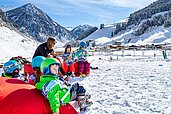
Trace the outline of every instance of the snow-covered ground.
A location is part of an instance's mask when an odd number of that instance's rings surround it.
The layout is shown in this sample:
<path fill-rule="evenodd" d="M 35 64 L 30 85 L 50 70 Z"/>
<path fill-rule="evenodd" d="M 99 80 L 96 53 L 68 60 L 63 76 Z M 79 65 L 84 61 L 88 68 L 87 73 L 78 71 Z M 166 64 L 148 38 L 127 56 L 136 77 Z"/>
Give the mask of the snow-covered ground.
<path fill-rule="evenodd" d="M 35 41 L 29 38 L 25 37 L 22 36 L 13 30 L 10 30 L 9 28 L 2 26 L 0 26 L 0 60 L 3 59 L 5 58 L 3 57 L 19 56 L 29 57 L 34 54 L 34 51 L 38 45 L 38 42 Z"/>
<path fill-rule="evenodd" d="M 116 25 L 114 23 L 113 26 L 105 26 L 104 28 L 100 29 L 97 30 L 84 39 L 84 41 L 87 41 L 91 39 L 95 40 L 96 44 L 102 46 L 110 45 L 113 44 L 113 41 L 120 41 L 124 44 L 130 44 L 138 45 L 155 44 L 166 44 L 171 42 L 171 27 L 165 28 L 167 27 L 162 26 L 154 27 L 152 27 L 147 31 L 143 34 L 139 36 L 132 35 L 136 31 L 139 26 L 132 26 L 132 29 L 128 29 L 119 33 L 115 35 L 113 34 L 116 29 Z M 140 22 L 143 23 L 144 21 Z M 102 39 L 104 40 L 101 40 Z M 129 43 L 128 42 L 129 40 Z"/>
<path fill-rule="evenodd" d="M 89 58 L 92 67 L 96 67 L 100 68 L 96 70 L 91 70 L 91 75 L 80 82 L 92 96 L 91 100 L 95 103 L 84 113 L 87 114 L 171 114 L 171 62 L 163 60 L 162 56 L 158 55 L 157 57 L 153 57 L 152 52 L 145 56 L 125 56 L 123 57 L 119 56 L 117 61 L 116 56 L 110 55 L 111 56 L 100 55 L 96 55 Z M 110 57 L 114 58 L 114 60 L 110 61 Z"/>
<path fill-rule="evenodd" d="M 81 81 L 79 83 L 85 87 L 88 93 L 92 95 L 91 99 L 94 103 L 89 109 L 84 112 L 79 114 L 171 114 L 171 64 L 170 60 L 171 56 L 171 52 L 169 51 L 167 52 L 168 56 L 168 61 L 163 59 L 161 51 L 125 51 L 123 57 L 119 55 L 121 55 L 122 51 L 108 53 L 96 52 L 94 56 L 90 56 L 88 59 L 92 67 L 97 67 L 100 69 L 92 70 L 91 68 L 91 75 L 85 78 Z M 154 58 L 154 52 L 157 55 Z M 3 69 L 0 69 L 1 74 Z"/>
<path fill-rule="evenodd" d="M 28 58 L 32 58 L 33 55 L 36 49 L 40 43 L 41 42 L 38 42 L 30 38 L 25 37 L 21 35 L 13 30 L 9 29 L 9 28 L 4 26 L 0 26 L 0 60 L 7 58 L 9 59 L 10 58 L 16 56 L 22 56 Z M 57 41 L 56 48 L 61 47 L 64 45 L 64 44 L 59 41 Z"/>

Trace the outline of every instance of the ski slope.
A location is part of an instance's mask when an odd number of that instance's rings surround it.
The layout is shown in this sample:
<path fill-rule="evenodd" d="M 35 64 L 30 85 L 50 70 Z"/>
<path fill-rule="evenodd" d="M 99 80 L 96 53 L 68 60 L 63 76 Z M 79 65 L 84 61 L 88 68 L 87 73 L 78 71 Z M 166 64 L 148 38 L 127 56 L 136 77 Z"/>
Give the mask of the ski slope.
<path fill-rule="evenodd" d="M 4 26 L 0 26 L 0 60 L 7 58 L 8 59 L 12 57 L 19 56 L 21 56 L 31 59 L 36 49 L 40 44 L 40 42 L 38 42 L 32 39 L 21 35 L 13 30 L 9 29 L 9 28 Z M 64 45 L 64 44 L 58 41 L 57 40 L 56 48 L 61 47 Z"/>
<path fill-rule="evenodd" d="M 0 26 L 0 59 L 4 58 L 5 57 L 18 56 L 22 56 L 29 57 L 34 54 L 34 51 L 38 45 L 38 42 L 35 41 L 29 38 L 25 37 L 22 36 L 13 30 L 10 30 L 9 28 L 2 26 Z"/>
<path fill-rule="evenodd" d="M 132 29 L 129 29 L 125 31 L 123 31 L 112 37 L 111 36 L 112 32 L 116 31 L 115 30 L 115 27 L 113 26 L 109 27 L 104 27 L 103 29 L 99 29 L 93 33 L 88 36 L 88 37 L 83 40 L 86 41 L 87 41 L 91 39 L 95 40 L 96 44 L 100 46 L 104 46 L 113 44 L 113 41 L 120 41 L 124 44 L 140 45 L 153 44 L 166 44 L 171 42 L 171 27 L 166 28 L 163 26 L 155 27 L 151 28 L 143 34 L 139 36 L 137 36 L 133 35 L 135 27 L 132 27 Z M 129 43 L 128 40 L 130 39 L 131 39 Z M 101 40 L 102 39 L 104 40 Z"/>

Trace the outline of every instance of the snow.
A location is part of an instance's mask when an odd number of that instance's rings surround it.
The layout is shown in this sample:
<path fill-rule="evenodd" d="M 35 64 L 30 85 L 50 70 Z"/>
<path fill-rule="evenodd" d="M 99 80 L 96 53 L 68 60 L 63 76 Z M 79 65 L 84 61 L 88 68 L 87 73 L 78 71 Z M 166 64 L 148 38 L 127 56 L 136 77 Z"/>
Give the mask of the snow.
<path fill-rule="evenodd" d="M 1 5 L 0 8 L 1 10 L 5 12 L 11 10 L 15 8 L 16 7 L 10 6 Z"/>
<path fill-rule="evenodd" d="M 39 44 L 40 46 L 40 42 L 38 42 L 34 40 L 23 36 L 13 30 L 9 29 L 9 28 L 4 26 L 0 26 L 0 60 L 7 58 L 8 59 L 12 57 L 18 56 L 22 56 L 27 58 L 30 59 L 31 59 L 35 51 L 38 46 Z M 58 40 L 55 48 L 58 48 L 63 46 L 64 44 L 59 41 Z"/>
<path fill-rule="evenodd" d="M 149 44 L 161 44 L 170 43 L 171 39 L 171 27 L 166 28 L 162 26 L 158 27 L 154 27 L 150 29 L 144 34 L 138 37 L 139 36 L 135 36 L 132 34 L 134 31 L 133 29 L 129 30 L 123 31 L 117 35 L 116 35 L 113 37 L 111 37 L 111 33 L 116 30 L 114 26 L 112 27 L 106 27 L 102 29 L 99 29 L 90 35 L 86 38 L 85 37 L 84 41 L 88 41 L 90 39 L 94 39 L 97 45 L 103 46 L 106 45 L 112 44 L 112 40 L 115 41 L 115 40 L 120 41 L 125 40 L 125 43 L 127 43 L 127 40 L 132 39 L 129 43 L 138 44 L 140 41 L 142 45 Z M 109 39 L 111 40 L 103 40 L 104 38 Z"/>
<path fill-rule="evenodd" d="M 143 23 L 143 22 L 147 21 L 147 19 L 142 20 L 139 25 L 132 25 L 125 30 L 121 31 L 117 34 L 112 37 L 112 31 L 114 34 L 116 27 L 116 25 L 121 23 L 125 23 L 129 20 L 127 19 L 123 19 L 123 20 L 116 22 L 112 24 L 106 24 L 104 27 L 104 28 L 96 30 L 95 32 L 91 34 L 86 38 L 85 37 L 84 41 L 88 41 L 90 39 L 94 39 L 97 45 L 101 45 L 102 46 L 112 44 L 112 41 L 112 40 L 117 40 L 117 41 L 126 40 L 122 43 L 126 44 L 129 43 L 138 44 L 140 41 L 142 45 L 151 44 L 161 44 L 170 43 L 171 39 L 171 27 L 167 27 L 167 28 L 163 26 L 155 26 L 148 28 L 149 29 L 145 31 L 145 33 L 139 36 L 135 36 L 134 33 L 137 29 L 141 29 L 140 28 Z M 164 15 L 169 12 L 168 11 L 162 12 L 161 12 L 154 15 L 152 17 L 148 19 L 149 20 L 153 19 L 154 17 L 159 15 L 164 16 Z M 104 39 L 103 43 L 102 43 L 98 41 L 104 37 L 113 39 L 111 40 L 111 41 L 107 40 L 106 42 Z M 132 40 L 129 40 L 130 39 Z M 131 42 L 128 42 L 129 41 Z"/>
<path fill-rule="evenodd" d="M 80 112 L 80 114 L 167 114 L 171 113 L 171 75 L 171 51 L 166 51 L 169 59 L 165 60 L 163 59 L 161 50 L 150 50 L 142 51 L 128 50 L 123 51 L 118 51 L 110 52 L 112 51 L 104 52 L 95 52 L 94 56 L 89 56 L 88 60 L 91 64 L 92 67 L 97 67 L 100 69 L 92 70 L 90 76 L 83 79 L 81 78 L 71 78 L 70 81 L 77 81 L 86 88 L 87 93 L 91 94 L 93 103 L 94 104 L 84 112 Z M 13 56 L 17 56 L 20 55 L 24 57 L 32 57 L 33 54 L 38 44 L 28 38 L 22 36 L 14 31 L 9 29 L 6 27 L 0 27 L 0 64 L 2 64 L 8 60 Z M 104 38 L 98 39 L 101 41 L 107 41 L 107 38 L 103 37 Z M 63 51 L 65 48 L 59 48 L 55 51 Z M 2 67 L 0 70 L 0 74 L 3 72 Z M 164 36 L 168 34 L 165 32 L 165 34 L 160 34 Z M 170 31 L 165 29 L 163 31 Z M 125 56 L 120 56 L 123 54 Z M 156 54 L 156 57 L 153 55 Z"/>
<path fill-rule="evenodd" d="M 106 55 L 96 55 L 93 57 L 88 58 L 91 62 L 91 66 L 100 68 L 96 70 L 91 70 L 91 75 L 80 82 L 86 89 L 88 93 L 92 95 L 91 99 L 94 103 L 84 114 L 167 114 L 171 113 L 171 81 L 170 83 L 171 78 L 170 73 L 171 75 L 171 68 L 170 61 L 168 62 L 164 61 L 162 57 L 158 52 L 158 57 L 153 57 L 153 51 L 145 52 L 148 55 L 142 56 L 137 55 L 135 56 L 127 56 L 121 57 L 120 55 L 118 61 L 115 55 L 106 56 Z M 114 61 L 109 61 L 110 56 L 114 58 Z M 101 58 L 101 60 L 98 59 Z"/>
<path fill-rule="evenodd" d="M 92 39 L 96 41 L 97 40 L 96 44 L 98 45 L 103 45 L 109 41 L 110 40 L 103 40 L 105 36 L 106 38 L 110 39 L 111 38 L 111 34 L 114 30 L 115 32 L 115 26 L 111 26 L 113 27 L 106 27 L 102 29 L 99 29 L 94 32 L 84 39 L 82 40 L 87 41 L 91 39 Z M 101 44 L 98 43 L 101 38 L 102 40 L 100 43 Z M 101 43 L 102 42 L 104 43 Z"/>
<path fill-rule="evenodd" d="M 70 31 L 73 30 L 74 27 L 66 27 L 66 29 Z"/>
<path fill-rule="evenodd" d="M 128 18 L 124 19 L 123 19 L 119 21 L 115 22 L 116 23 L 124 23 L 128 22 Z"/>
<path fill-rule="evenodd" d="M 106 42 L 111 42 L 113 40 L 110 38 L 104 37 L 100 37 L 102 38 L 98 38 L 96 41 L 96 44 L 99 45 L 103 45 L 105 41 Z"/>
<path fill-rule="evenodd" d="M 9 28 L 2 26 L 0 26 L 0 59 L 4 59 L 6 57 L 19 56 L 28 57 L 32 57 L 32 56 L 34 53 L 34 51 L 38 45 L 39 44 L 35 41 L 28 38 L 22 36 L 13 30 L 10 30 Z"/>
<path fill-rule="evenodd" d="M 79 78 L 69 79 L 72 81 L 77 81 L 86 88 L 87 93 L 91 94 L 92 98 L 89 100 L 93 100 L 93 105 L 84 112 L 80 112 L 80 114 L 163 114 L 167 114 L 171 113 L 171 81 L 170 83 L 171 78 L 170 73 L 171 75 L 171 65 L 170 60 L 171 56 L 171 51 L 167 51 L 167 53 L 169 58 L 166 62 L 162 57 L 162 52 L 157 50 L 139 51 L 125 50 L 123 58 L 121 55 L 124 52 L 120 51 L 108 52 L 109 53 L 101 52 L 96 52 L 94 56 L 89 56 L 88 60 L 91 64 L 92 67 L 97 67 L 100 69 L 92 70 L 90 76 L 83 79 Z M 29 52 L 25 51 L 21 53 L 26 56 Z M 0 62 L 4 62 L 6 59 L 0 59 Z M 21 49 L 14 45 L 17 50 Z M 154 57 L 154 53 L 156 53 L 157 57 Z M 16 50 L 11 50 L 10 49 L 11 53 Z M 113 60 L 109 60 L 112 56 Z M 0 73 L 2 73 L 2 69 L 0 69 Z"/>

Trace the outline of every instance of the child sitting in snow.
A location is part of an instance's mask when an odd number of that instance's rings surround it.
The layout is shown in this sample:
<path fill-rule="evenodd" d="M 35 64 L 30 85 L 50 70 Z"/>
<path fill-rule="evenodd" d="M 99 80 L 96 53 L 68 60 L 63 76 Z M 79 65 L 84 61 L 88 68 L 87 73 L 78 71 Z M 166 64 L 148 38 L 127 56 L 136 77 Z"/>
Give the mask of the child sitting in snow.
<path fill-rule="evenodd" d="M 20 75 L 20 65 L 16 62 L 18 61 L 12 60 L 7 61 L 9 62 L 4 63 L 3 67 L 4 73 L 1 75 L 4 77 L 11 78 L 15 78 L 23 80 L 25 80 L 25 77 L 22 75 Z"/>
<path fill-rule="evenodd" d="M 42 62 L 42 61 L 46 59 L 44 56 L 37 56 L 33 58 L 32 61 L 31 66 L 32 64 L 32 68 L 34 71 L 34 73 L 30 75 L 27 76 L 28 80 L 28 83 L 33 84 L 33 85 L 40 81 L 40 77 L 42 74 L 42 72 L 40 70 L 40 66 Z"/>
<path fill-rule="evenodd" d="M 80 41 L 80 48 L 77 50 L 76 55 L 78 59 L 78 67 L 79 75 L 82 75 L 85 71 L 85 75 L 89 75 L 90 71 L 89 73 L 90 67 L 90 62 L 89 64 L 87 60 L 87 56 L 89 56 L 89 55 L 86 49 L 87 45 L 83 40 L 81 43 Z"/>
<path fill-rule="evenodd" d="M 79 84 L 77 83 L 73 85 L 72 86 L 68 84 L 59 76 L 60 64 L 56 59 L 52 58 L 46 58 L 41 64 L 41 71 L 42 71 L 44 75 L 40 77 L 40 82 L 36 83 L 36 88 L 42 91 L 42 93 L 49 101 L 51 109 L 54 114 L 59 114 L 59 109 L 61 104 L 65 104 L 70 102 L 72 100 L 78 100 L 81 98 L 78 96 L 84 96 L 86 91 L 83 87 L 84 86 L 79 86 Z M 84 104 L 79 102 L 78 101 L 78 105 L 83 106 L 80 108 L 84 108 L 84 107 L 86 103 L 88 107 L 89 106 L 93 103 L 91 102 L 84 102 Z"/>
<path fill-rule="evenodd" d="M 64 59 L 63 66 L 64 64 L 65 73 L 70 76 L 74 76 L 75 69 L 74 68 L 74 62 L 75 54 L 73 53 L 71 53 L 71 46 L 72 45 L 68 44 L 65 49 L 65 51 L 63 55 L 62 56 L 63 61 Z"/>

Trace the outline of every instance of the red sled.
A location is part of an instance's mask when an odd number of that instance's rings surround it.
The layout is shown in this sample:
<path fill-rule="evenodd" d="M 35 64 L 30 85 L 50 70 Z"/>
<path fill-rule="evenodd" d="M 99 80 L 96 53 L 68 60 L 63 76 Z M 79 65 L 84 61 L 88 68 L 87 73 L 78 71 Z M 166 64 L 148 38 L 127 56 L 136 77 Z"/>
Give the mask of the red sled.
<path fill-rule="evenodd" d="M 35 86 L 28 84 L 23 81 L 16 79 L 11 78 L 0 77 L 0 113 L 3 114 L 52 114 L 48 100 L 42 95 L 40 91 L 35 88 Z M 66 106 L 62 106 L 61 104 L 59 114 L 78 114 L 76 110 L 69 104 L 64 105 Z"/>

